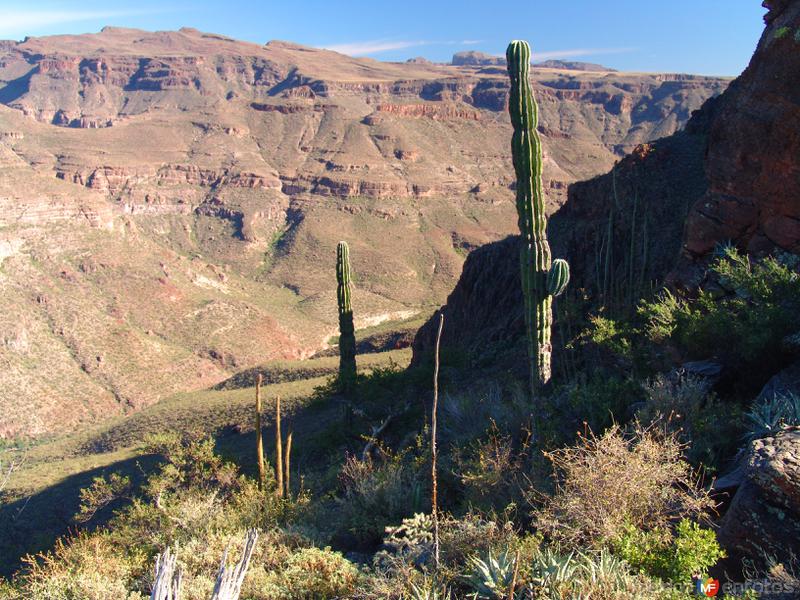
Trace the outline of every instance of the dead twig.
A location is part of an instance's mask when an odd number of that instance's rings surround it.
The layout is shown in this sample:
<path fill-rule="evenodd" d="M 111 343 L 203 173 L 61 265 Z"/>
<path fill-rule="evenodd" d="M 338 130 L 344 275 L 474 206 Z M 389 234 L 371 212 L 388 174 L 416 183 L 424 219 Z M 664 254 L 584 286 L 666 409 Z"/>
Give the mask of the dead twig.
<path fill-rule="evenodd" d="M 432 486 L 432 512 L 434 531 L 434 559 L 437 572 L 440 565 L 439 536 L 438 501 L 437 454 L 437 420 L 438 398 L 438 389 L 440 344 L 444 319 L 443 313 L 440 314 L 435 350 L 435 362 L 433 388 L 434 393 L 433 400 L 431 423 L 431 464 Z"/>

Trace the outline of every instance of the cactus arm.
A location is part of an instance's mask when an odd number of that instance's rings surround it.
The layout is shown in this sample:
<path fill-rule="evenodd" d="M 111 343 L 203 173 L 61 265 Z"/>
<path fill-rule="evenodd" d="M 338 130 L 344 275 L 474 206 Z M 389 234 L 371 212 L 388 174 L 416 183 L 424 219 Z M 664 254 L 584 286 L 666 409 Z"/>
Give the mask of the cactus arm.
<path fill-rule="evenodd" d="M 547 277 L 547 289 L 549 294 L 554 297 L 558 296 L 563 293 L 567 286 L 570 278 L 569 265 L 564 259 L 555 259 L 553 262 Z"/>

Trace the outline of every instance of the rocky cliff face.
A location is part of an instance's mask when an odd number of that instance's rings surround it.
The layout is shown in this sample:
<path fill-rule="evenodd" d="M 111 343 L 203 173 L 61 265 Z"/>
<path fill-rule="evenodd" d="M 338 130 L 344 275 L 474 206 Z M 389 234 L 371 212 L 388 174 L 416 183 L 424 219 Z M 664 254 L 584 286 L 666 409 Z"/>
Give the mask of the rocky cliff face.
<path fill-rule="evenodd" d="M 100 34 L 26 39 L 0 43 L 0 288 L 3 299 L 0 337 L 0 436 L 41 433 L 136 409 L 173 392 L 207 386 L 268 359 L 306 356 L 322 347 L 336 328 L 335 279 L 331 277 L 336 241 L 347 238 L 358 278 L 355 295 L 357 326 L 442 301 L 460 273 L 466 251 L 509 235 L 515 228 L 506 98 L 508 78 L 502 65 L 437 65 L 422 61 L 401 64 L 383 63 L 275 41 L 263 47 L 193 30 L 157 33 L 107 27 Z M 550 206 L 563 204 L 569 183 L 605 172 L 625 151 L 684 125 L 691 111 L 727 86 L 728 80 L 710 77 L 589 72 L 550 68 L 536 69 Z"/>
<path fill-rule="evenodd" d="M 718 113 L 711 126 L 706 164 L 710 188 L 692 207 L 686 227 L 685 245 L 686 263 L 692 263 L 703 258 L 717 243 L 729 241 L 753 254 L 761 254 L 778 251 L 800 252 L 800 90 L 800 3 L 774 0 L 766 3 L 771 9 L 765 19 L 768 23 L 749 66 L 720 99 Z"/>

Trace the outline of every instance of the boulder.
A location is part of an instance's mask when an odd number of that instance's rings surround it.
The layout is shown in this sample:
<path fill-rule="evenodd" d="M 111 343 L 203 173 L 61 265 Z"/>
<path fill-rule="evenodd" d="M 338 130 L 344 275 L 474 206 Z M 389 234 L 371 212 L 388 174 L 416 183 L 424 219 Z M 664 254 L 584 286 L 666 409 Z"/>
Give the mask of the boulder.
<path fill-rule="evenodd" d="M 734 497 L 730 507 L 722 520 L 718 536 L 720 541 L 728 550 L 743 556 L 759 559 L 770 557 L 787 564 L 794 556 L 800 555 L 800 428 L 794 427 L 782 431 L 774 436 L 752 442 L 745 461 L 742 482 Z"/>

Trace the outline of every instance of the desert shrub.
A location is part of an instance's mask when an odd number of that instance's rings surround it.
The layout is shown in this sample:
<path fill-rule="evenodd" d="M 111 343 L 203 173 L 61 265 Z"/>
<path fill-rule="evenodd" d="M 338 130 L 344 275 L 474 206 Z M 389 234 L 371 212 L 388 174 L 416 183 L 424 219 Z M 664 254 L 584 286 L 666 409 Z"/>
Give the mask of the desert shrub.
<path fill-rule="evenodd" d="M 588 377 L 582 377 L 564 386 L 556 393 L 551 401 L 552 407 L 547 419 L 543 422 L 543 429 L 550 432 L 551 446 L 572 442 L 577 431 L 593 430 L 602 431 L 616 423 L 627 421 L 630 405 L 641 398 L 641 385 L 631 378 L 618 376 L 611 373 L 592 372 Z"/>
<path fill-rule="evenodd" d="M 653 428 L 644 428 L 637 424 L 628 435 L 616 425 L 599 436 L 592 433 L 581 437 L 577 445 L 546 453 L 555 468 L 556 492 L 534 516 L 542 531 L 556 540 L 576 548 L 582 545 L 600 547 L 623 534 L 629 524 L 644 530 L 662 527 L 685 516 L 700 516 L 714 505 L 699 484 L 696 475 L 683 457 L 683 447 L 674 434 L 660 432 Z"/>
<path fill-rule="evenodd" d="M 0 600 L 22 600 L 22 597 L 17 587 L 16 587 L 11 583 L 0 577 Z"/>
<path fill-rule="evenodd" d="M 25 597 L 53 600 L 106 600 L 111 597 L 123 600 L 137 600 L 146 598 L 144 594 L 128 591 L 136 587 L 136 581 L 146 562 L 146 557 L 126 552 L 113 541 L 110 535 L 101 532 L 93 535 L 81 534 L 66 541 L 58 540 L 52 552 L 25 559 L 27 567 L 20 581 Z"/>
<path fill-rule="evenodd" d="M 23 597 L 60 599 L 145 598 L 151 590 L 153 558 L 167 547 L 171 547 L 184 570 L 184 592 L 181 600 L 205 600 L 210 597 L 220 559 L 227 549 L 232 557 L 239 553 L 246 528 L 258 527 L 265 531 L 256 547 L 244 587 L 250 600 L 274 599 L 259 586 L 277 569 L 282 569 L 294 552 L 311 544 L 301 535 L 285 532 L 275 525 L 290 523 L 303 509 L 305 500 L 278 499 L 271 489 L 260 490 L 255 482 L 239 475 L 235 467 L 217 456 L 209 439 L 169 434 L 155 438 L 150 448 L 161 453 L 163 460 L 126 507 L 119 509 L 104 528 L 59 541 L 52 551 L 28 559 L 29 566 L 18 582 Z M 128 486 L 124 480 L 112 476 L 95 481 L 82 495 L 85 507 L 80 515 L 86 516 Z"/>
<path fill-rule="evenodd" d="M 624 321 L 611 319 L 600 315 L 591 315 L 589 319 L 589 326 L 585 331 L 582 337 L 596 345 L 600 349 L 611 353 L 624 360 L 633 361 L 633 345 L 631 339 L 633 333 L 630 324 Z"/>
<path fill-rule="evenodd" d="M 353 592 L 360 577 L 359 569 L 340 554 L 329 549 L 305 548 L 290 555 L 275 579 L 274 590 L 275 595 L 266 597 L 287 600 L 324 600 L 347 596 Z"/>
<path fill-rule="evenodd" d="M 644 385 L 645 401 L 635 414 L 641 423 L 658 422 L 677 436 L 680 441 L 686 444 L 686 456 L 692 464 L 702 464 L 706 467 L 713 469 L 723 463 L 725 458 L 735 453 L 738 445 L 737 440 L 741 425 L 741 410 L 735 405 L 727 405 L 723 408 L 715 394 L 710 391 L 707 380 L 681 372 L 669 378 L 659 374 Z"/>
<path fill-rule="evenodd" d="M 529 433 L 521 438 L 501 431 L 496 424 L 492 421 L 483 435 L 461 446 L 452 446 L 447 462 L 449 469 L 457 478 L 457 492 L 462 503 L 473 508 L 484 510 L 503 509 L 509 505 L 521 502 L 523 488 L 528 478 L 531 455 L 530 438 Z"/>
<path fill-rule="evenodd" d="M 337 502 L 340 531 L 358 546 L 369 547 L 379 544 L 387 525 L 400 522 L 403 518 L 421 510 L 424 505 L 424 474 L 405 453 L 401 454 L 385 453 L 385 460 L 362 459 L 350 455 L 341 469 L 339 478 L 342 495 Z"/>
<path fill-rule="evenodd" d="M 670 340 L 676 343 L 692 358 L 706 358 L 713 355 L 721 356 L 731 367 L 740 369 L 744 375 L 758 371 L 761 366 L 767 374 L 781 355 L 781 342 L 784 337 L 795 332 L 797 328 L 796 316 L 800 310 L 800 276 L 796 269 L 796 262 L 786 257 L 768 258 L 754 263 L 732 248 L 725 248 L 711 267 L 712 274 L 717 280 L 724 295 L 701 290 L 695 300 L 681 299 L 667 292 L 652 302 L 644 302 L 639 311 L 645 323 L 644 329 L 651 341 L 658 342 Z"/>
<path fill-rule="evenodd" d="M 530 402 L 525 388 L 512 382 L 505 391 L 497 381 L 491 381 L 480 387 L 474 386 L 469 389 L 454 393 L 446 393 L 440 401 L 439 416 L 441 422 L 440 443 L 456 447 L 477 439 L 486 434 L 488 424 L 493 424 L 494 430 L 507 431 L 526 423 L 530 418 Z"/>
<path fill-rule="evenodd" d="M 685 583 L 695 576 L 704 576 L 724 555 L 712 530 L 701 527 L 696 523 L 683 518 L 672 533 L 669 529 L 660 527 L 649 531 L 643 531 L 629 525 L 625 531 L 613 544 L 615 551 L 635 569 L 645 574 L 676 583 Z"/>
<path fill-rule="evenodd" d="M 97 512 L 115 501 L 127 497 L 131 490 L 131 481 L 129 477 L 112 472 L 109 476 L 99 476 L 94 478 L 92 484 L 88 487 L 80 490 L 80 503 L 79 512 L 75 517 L 76 521 L 82 523 L 90 521 Z"/>

